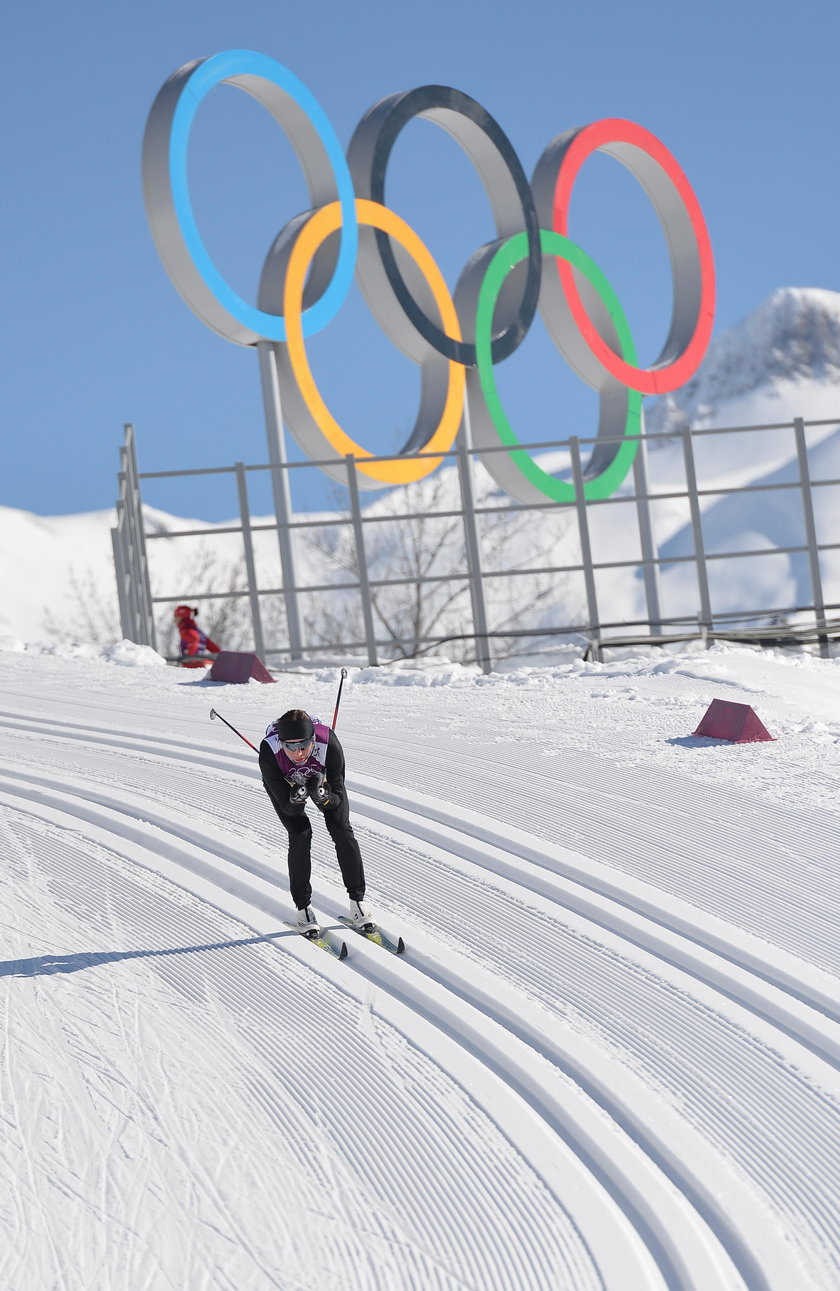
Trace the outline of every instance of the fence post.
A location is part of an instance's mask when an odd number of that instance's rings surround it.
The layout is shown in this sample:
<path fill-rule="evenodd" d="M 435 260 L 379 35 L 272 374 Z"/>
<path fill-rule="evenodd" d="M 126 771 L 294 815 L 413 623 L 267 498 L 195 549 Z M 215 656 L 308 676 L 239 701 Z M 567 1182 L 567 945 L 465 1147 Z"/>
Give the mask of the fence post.
<path fill-rule="evenodd" d="M 594 661 L 601 662 L 600 627 L 589 530 L 581 460 L 579 438 L 572 435 L 568 440 L 571 457 L 581 552 L 589 618 L 591 639 L 590 650 Z"/>
<path fill-rule="evenodd" d="M 347 472 L 353 530 L 356 549 L 359 578 L 359 585 L 369 665 L 378 666 L 378 659 L 373 618 L 373 613 L 364 539 L 358 484 L 354 455 L 348 453 L 345 458 Z"/>
<path fill-rule="evenodd" d="M 483 586 L 480 543 L 475 512 L 470 459 L 463 431 L 457 438 L 457 458 L 465 538 L 465 545 L 474 633 L 476 642 L 476 659 L 485 674 L 491 674 L 493 667 L 488 632 Z"/>
<path fill-rule="evenodd" d="M 124 520 L 124 503 L 121 497 L 116 504 L 116 526 L 111 529 L 111 537 L 116 579 L 121 631 L 124 638 L 130 639 L 130 616 L 127 595 L 127 578 L 123 538 Z"/>
<path fill-rule="evenodd" d="M 292 507 L 289 486 L 283 432 L 282 410 L 274 349 L 271 342 L 261 339 L 257 344 L 275 512 L 281 565 L 284 600 L 291 659 L 300 660 L 304 651 L 298 604 L 294 548 L 289 524 L 292 516 Z"/>
<path fill-rule="evenodd" d="M 137 552 L 136 528 L 130 479 L 129 450 L 126 443 L 120 449 L 121 468 L 119 475 L 121 495 L 120 536 L 125 576 L 124 593 L 126 612 L 125 634 L 126 638 L 139 644 L 145 644 L 145 623 L 142 611 L 141 590 L 142 577 Z"/>
<path fill-rule="evenodd" d="M 687 488 L 691 519 L 700 604 L 700 622 L 710 630 L 713 626 L 711 604 L 706 562 L 695 464 L 690 430 L 687 426 L 682 432 L 682 436 Z"/>
<path fill-rule="evenodd" d="M 254 557 L 250 515 L 245 468 L 243 463 L 237 461 L 235 465 L 246 569 L 248 584 L 248 592 L 255 650 L 260 659 L 265 660 L 265 648 L 262 628 L 257 577 Z"/>
<path fill-rule="evenodd" d="M 793 422 L 795 434 L 806 537 L 807 541 L 812 592 L 812 602 L 818 629 L 826 627 L 825 606 L 821 575 L 812 490 L 808 460 L 804 421 L 801 417 L 796 417 Z M 825 658 L 829 658 L 829 645 L 827 636 L 819 635 L 820 655 Z"/>
<path fill-rule="evenodd" d="M 125 441 L 122 452 L 124 473 L 126 530 L 129 543 L 129 596 L 133 605 L 135 620 L 133 641 L 156 649 L 156 637 L 145 543 L 144 523 L 134 438 L 133 424 L 125 424 Z"/>
<path fill-rule="evenodd" d="M 649 629 L 652 636 L 661 633 L 662 629 L 658 556 L 651 518 L 649 498 L 649 481 L 647 469 L 647 444 L 645 438 L 640 438 L 637 452 L 634 461 L 634 484 L 636 499 L 637 519 L 643 565 L 643 573 Z"/>
<path fill-rule="evenodd" d="M 120 536 L 125 574 L 124 595 L 126 608 L 125 637 L 133 642 L 145 644 L 140 599 L 140 585 L 141 577 L 137 559 L 132 500 L 129 478 L 128 447 L 124 443 L 120 450 L 121 469 L 118 475 L 121 493 Z"/>

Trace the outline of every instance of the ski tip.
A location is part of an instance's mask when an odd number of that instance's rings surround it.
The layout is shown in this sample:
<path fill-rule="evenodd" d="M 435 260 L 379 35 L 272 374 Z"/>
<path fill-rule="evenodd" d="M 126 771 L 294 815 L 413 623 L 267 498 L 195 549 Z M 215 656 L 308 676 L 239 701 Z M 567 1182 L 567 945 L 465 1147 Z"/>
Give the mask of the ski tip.
<path fill-rule="evenodd" d="M 348 950 L 346 942 L 342 941 L 340 945 L 340 949 L 338 955 L 338 959 L 342 960 L 346 959 L 348 955 Z"/>
<path fill-rule="evenodd" d="M 405 943 L 401 935 L 397 943 L 397 954 L 401 955 L 405 953 L 406 949 Z"/>

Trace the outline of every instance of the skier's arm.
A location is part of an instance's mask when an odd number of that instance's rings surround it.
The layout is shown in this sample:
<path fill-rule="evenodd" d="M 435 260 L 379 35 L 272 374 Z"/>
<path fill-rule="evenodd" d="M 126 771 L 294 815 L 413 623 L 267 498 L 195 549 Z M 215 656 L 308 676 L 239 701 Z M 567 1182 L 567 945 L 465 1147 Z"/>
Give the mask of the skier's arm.
<path fill-rule="evenodd" d="M 264 788 L 278 810 L 289 815 L 298 815 L 303 813 L 305 803 L 293 804 L 290 799 L 291 786 L 280 770 L 275 755 L 268 744 L 265 740 L 261 742 L 259 750 L 259 762 Z"/>
<path fill-rule="evenodd" d="M 330 731 L 325 762 L 325 768 L 326 778 L 330 793 L 330 800 L 327 809 L 339 807 L 346 800 L 345 777 L 345 761 L 342 747 L 334 731 Z"/>

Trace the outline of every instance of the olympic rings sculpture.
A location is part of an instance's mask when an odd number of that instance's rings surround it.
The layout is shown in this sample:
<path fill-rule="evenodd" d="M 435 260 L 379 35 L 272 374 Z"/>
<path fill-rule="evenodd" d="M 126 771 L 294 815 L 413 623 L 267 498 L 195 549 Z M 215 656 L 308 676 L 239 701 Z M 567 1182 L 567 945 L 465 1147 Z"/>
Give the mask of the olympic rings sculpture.
<path fill-rule="evenodd" d="M 359 487 L 371 489 L 417 481 L 436 469 L 468 417 L 472 445 L 497 483 L 519 502 L 574 502 L 575 487 L 543 471 L 516 438 L 497 394 L 493 368 L 521 345 L 538 308 L 550 336 L 569 364 L 601 396 L 597 441 L 583 473 L 586 499 L 606 498 L 619 487 L 633 463 L 641 427 L 642 395 L 671 392 L 691 378 L 707 349 L 714 319 L 715 279 L 710 240 L 699 203 L 674 157 L 655 136 L 631 121 L 609 118 L 559 134 L 544 150 L 529 184 L 506 133 L 482 106 L 461 91 L 435 84 L 386 97 L 372 107 L 358 124 L 345 155 L 332 126 L 309 90 L 282 64 L 254 51 L 232 50 L 184 65 L 165 82 L 150 111 L 143 144 L 144 199 L 151 231 L 164 266 L 187 305 L 215 332 L 238 345 L 273 343 L 286 425 L 306 454 L 327 461 L 326 474 L 346 483 L 345 455 L 354 454 Z M 287 135 L 304 170 L 312 207 L 285 224 L 265 258 L 256 307 L 239 297 L 216 268 L 198 232 L 187 181 L 187 147 L 194 118 L 204 97 L 221 82 L 241 88 L 266 108 Z M 639 368 L 630 328 L 614 291 L 594 261 L 568 235 L 568 208 L 578 172 L 594 150 L 604 152 L 624 164 L 648 195 L 662 226 L 672 266 L 673 296 L 670 328 L 662 352 L 649 369 Z M 334 419 L 317 389 L 306 355 L 306 341 L 335 318 L 355 276 L 374 317 L 396 346 L 421 368 L 421 399 L 413 431 L 396 460 L 369 462 L 373 454 L 353 441 Z M 451 293 L 432 255 L 408 224 L 384 205 L 385 174 L 391 152 L 401 129 L 416 116 L 432 121 L 452 135 L 475 167 L 491 205 L 497 237 L 473 255 Z"/>

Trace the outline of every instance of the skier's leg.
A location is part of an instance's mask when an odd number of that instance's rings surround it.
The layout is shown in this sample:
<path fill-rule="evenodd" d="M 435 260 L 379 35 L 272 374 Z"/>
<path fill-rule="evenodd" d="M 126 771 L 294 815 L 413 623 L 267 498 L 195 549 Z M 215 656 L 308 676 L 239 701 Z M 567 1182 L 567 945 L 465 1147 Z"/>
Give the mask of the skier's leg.
<path fill-rule="evenodd" d="M 312 894 L 311 887 L 311 845 L 312 831 L 311 824 L 305 812 L 301 811 L 291 815 L 284 812 L 268 787 L 264 786 L 273 807 L 288 836 L 288 868 L 291 897 L 296 907 L 302 909 L 310 904 Z"/>
<path fill-rule="evenodd" d="M 306 815 L 292 816 L 280 816 L 288 833 L 288 870 L 291 897 L 296 907 L 300 909 L 309 905 L 312 897 L 311 880 L 311 849 L 312 827 Z"/>
<path fill-rule="evenodd" d="M 328 809 L 323 812 L 324 821 L 335 847 L 338 862 L 346 889 L 351 900 L 362 901 L 365 894 L 365 874 L 360 850 L 352 826 L 349 821 L 349 810 L 346 801 L 333 810 Z"/>

